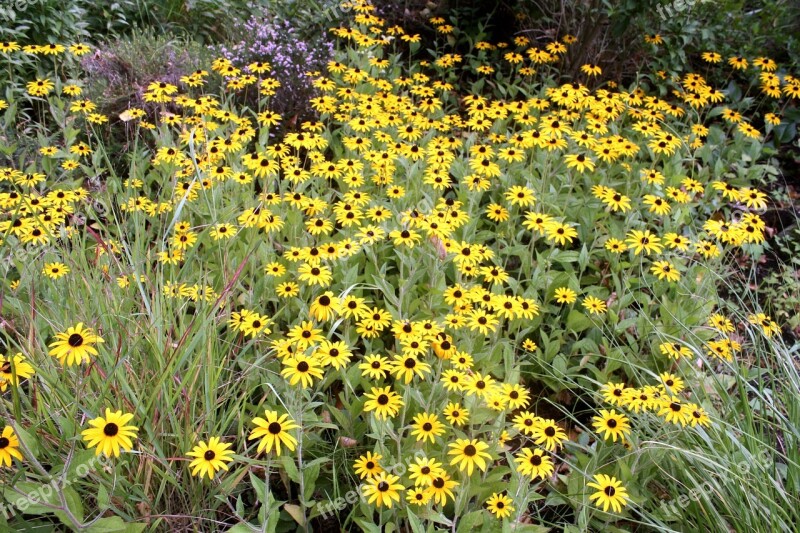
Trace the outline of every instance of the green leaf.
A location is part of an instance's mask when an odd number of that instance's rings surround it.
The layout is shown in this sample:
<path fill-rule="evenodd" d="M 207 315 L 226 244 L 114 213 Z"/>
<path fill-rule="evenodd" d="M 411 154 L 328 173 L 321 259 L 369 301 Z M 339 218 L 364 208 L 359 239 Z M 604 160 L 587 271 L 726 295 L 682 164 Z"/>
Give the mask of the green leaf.
<path fill-rule="evenodd" d="M 253 533 L 254 529 L 248 525 L 243 523 L 239 523 L 228 529 L 228 533 Z"/>
<path fill-rule="evenodd" d="M 301 507 L 297 505 L 288 503 L 283 505 L 283 510 L 287 512 L 299 525 L 304 527 L 306 523 L 306 518 Z"/>
<path fill-rule="evenodd" d="M 473 511 L 463 516 L 458 522 L 458 526 L 457 533 L 469 533 L 483 525 L 485 512 L 481 511 Z"/>
<path fill-rule="evenodd" d="M 581 332 L 592 327 L 593 323 L 585 314 L 575 309 L 572 309 L 567 316 L 566 324 L 566 328 L 570 331 L 577 333 Z"/>
<path fill-rule="evenodd" d="M 98 489 L 97 500 L 98 509 L 103 510 L 109 507 L 110 498 L 107 490 L 104 485 L 100 485 Z"/>
<path fill-rule="evenodd" d="M 93 523 L 89 528 L 85 530 L 88 533 L 139 533 L 146 528 L 146 524 L 140 523 L 126 523 L 119 517 L 112 517 L 102 518 Z"/>
<path fill-rule="evenodd" d="M 287 474 L 292 481 L 299 484 L 301 480 L 300 474 L 295 463 L 293 458 L 289 456 L 285 455 L 281 456 L 280 460 Z"/>
<path fill-rule="evenodd" d="M 64 498 L 67 508 L 70 512 L 79 522 L 83 522 L 84 518 L 84 512 L 82 500 L 77 491 L 71 487 L 66 487 L 63 491 Z M 66 525 L 73 523 L 66 518 L 66 513 L 64 513 L 64 518 L 61 519 L 60 512 L 55 513 L 62 521 Z"/>
<path fill-rule="evenodd" d="M 420 520 L 413 512 L 410 506 L 407 510 L 407 515 L 410 527 L 413 533 L 425 533 L 425 529 Z"/>

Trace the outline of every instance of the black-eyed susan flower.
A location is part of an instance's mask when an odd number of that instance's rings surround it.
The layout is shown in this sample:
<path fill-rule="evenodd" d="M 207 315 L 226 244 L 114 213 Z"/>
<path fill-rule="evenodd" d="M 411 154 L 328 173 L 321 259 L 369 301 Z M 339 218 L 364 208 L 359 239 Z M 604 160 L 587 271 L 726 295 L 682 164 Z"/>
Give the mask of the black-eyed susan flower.
<path fill-rule="evenodd" d="M 540 478 L 544 479 L 552 474 L 555 468 L 550 457 L 546 455 L 541 449 L 535 448 L 524 448 L 515 456 L 516 468 L 520 474 L 530 477 L 532 481 Z"/>
<path fill-rule="evenodd" d="M 666 260 L 654 261 L 650 268 L 650 272 L 660 280 L 665 280 L 669 282 L 677 282 L 680 278 L 680 271 L 670 262 Z"/>
<path fill-rule="evenodd" d="M 321 329 L 315 327 L 314 323 L 310 321 L 303 321 L 302 323 L 291 328 L 287 336 L 288 339 L 295 344 L 299 350 L 303 350 L 325 339 Z"/>
<path fill-rule="evenodd" d="M 419 506 L 427 505 L 431 498 L 431 493 L 424 487 L 414 486 L 416 487 L 406 490 L 406 501 L 410 504 L 414 505 Z"/>
<path fill-rule="evenodd" d="M 574 238 L 576 238 L 578 234 L 575 228 L 565 223 L 555 221 L 551 221 L 545 225 L 544 230 L 547 239 L 554 242 L 559 245 L 564 245 L 573 242 Z"/>
<path fill-rule="evenodd" d="M 409 477 L 417 487 L 427 487 L 431 486 L 434 480 L 445 475 L 445 471 L 442 466 L 442 463 L 434 459 L 425 457 L 416 456 L 413 463 L 409 464 Z"/>
<path fill-rule="evenodd" d="M 12 464 L 12 459 L 15 458 L 21 461 L 25 460 L 19 449 L 20 442 L 16 434 L 11 426 L 7 425 L 0 434 L 0 466 L 4 465 L 10 467 Z"/>
<path fill-rule="evenodd" d="M 417 441 L 425 441 L 430 440 L 431 444 L 435 442 L 436 437 L 442 435 L 445 431 L 444 425 L 440 422 L 436 414 L 422 413 L 415 416 L 413 421 L 411 435 L 415 437 Z"/>
<path fill-rule="evenodd" d="M 330 341 L 326 340 L 321 342 L 318 348 L 314 353 L 314 356 L 323 367 L 331 366 L 335 369 L 338 370 L 347 366 L 353 354 L 351 348 L 344 341 Z"/>
<path fill-rule="evenodd" d="M 566 287 L 560 287 L 555 290 L 553 299 L 557 302 L 555 303 L 564 304 L 570 304 L 574 303 L 577 299 L 577 293 L 574 291 Z"/>
<path fill-rule="evenodd" d="M 663 417 L 667 422 L 674 423 L 684 426 L 690 423 L 691 414 L 686 404 L 682 403 L 681 399 L 676 396 L 664 395 L 659 401 L 659 408 L 656 414 Z"/>
<path fill-rule="evenodd" d="M 233 238 L 237 232 L 236 228 L 232 224 L 224 223 L 213 225 L 209 233 L 212 239 L 216 241 Z"/>
<path fill-rule="evenodd" d="M 530 392 L 522 386 L 518 384 L 514 384 L 504 383 L 502 386 L 503 394 L 507 402 L 509 408 L 511 409 L 526 408 L 530 400 Z"/>
<path fill-rule="evenodd" d="M 647 254 L 654 253 L 661 253 L 663 246 L 659 237 L 653 234 L 648 230 L 631 230 L 628 234 L 625 242 L 633 251 L 636 255 L 643 253 Z"/>
<path fill-rule="evenodd" d="M 299 287 L 297 283 L 289 281 L 290 282 L 284 282 L 280 284 L 276 287 L 275 291 L 278 296 L 282 298 L 289 298 L 297 296 L 299 293 Z"/>
<path fill-rule="evenodd" d="M 276 455 L 281 455 L 281 445 L 285 446 L 289 451 L 294 451 L 297 444 L 297 439 L 288 432 L 299 427 L 287 414 L 279 415 L 277 411 L 265 410 L 265 418 L 257 417 L 252 420 L 256 428 L 251 431 L 248 440 L 260 439 L 257 449 L 257 453 L 265 452 L 270 453 L 274 447 Z"/>
<path fill-rule="evenodd" d="M 501 519 L 508 517 L 516 509 L 512 506 L 513 502 L 505 493 L 493 493 L 485 503 L 488 510 L 498 518 Z"/>
<path fill-rule="evenodd" d="M 438 477 L 434 478 L 430 485 L 426 490 L 433 502 L 445 506 L 449 497 L 453 501 L 456 498 L 452 490 L 460 484 L 450 478 L 449 474 L 446 473 Z"/>
<path fill-rule="evenodd" d="M 299 385 L 303 388 L 308 388 L 312 386 L 315 379 L 322 379 L 323 375 L 323 370 L 317 357 L 310 357 L 298 352 L 292 357 L 288 358 L 283 361 L 284 368 L 281 371 L 281 375 L 288 381 L 291 386 Z"/>
<path fill-rule="evenodd" d="M 692 403 L 686 405 L 687 410 L 690 414 L 689 424 L 693 427 L 699 425 L 705 427 L 709 427 L 711 424 L 711 420 L 705 410 L 697 405 Z"/>
<path fill-rule="evenodd" d="M 601 75 L 602 71 L 601 67 L 595 64 L 585 64 L 581 66 L 580 70 L 586 74 L 592 76 Z"/>
<path fill-rule="evenodd" d="M 623 506 L 628 504 L 629 499 L 626 488 L 622 486 L 620 481 L 613 477 L 603 474 L 597 474 L 593 476 L 594 481 L 587 483 L 587 487 L 597 490 L 589 495 L 589 499 L 595 503 L 598 507 L 602 507 L 603 511 L 607 512 L 610 506 L 614 512 L 620 513 Z"/>
<path fill-rule="evenodd" d="M 378 354 L 369 354 L 364 358 L 363 362 L 359 364 L 359 369 L 363 376 L 373 379 L 384 379 L 392 369 L 391 361 L 387 358 Z"/>
<path fill-rule="evenodd" d="M 621 405 L 623 401 L 626 388 L 625 383 L 618 383 L 610 382 L 603 385 L 601 389 L 601 393 L 603 397 L 603 400 L 613 405 Z"/>
<path fill-rule="evenodd" d="M 443 411 L 444 416 L 452 425 L 457 426 L 464 425 L 469 419 L 469 411 L 457 403 L 450 402 Z"/>
<path fill-rule="evenodd" d="M 53 82 L 48 79 L 37 78 L 33 81 L 29 82 L 26 86 L 28 94 L 32 96 L 45 96 L 49 94 L 53 89 L 55 87 Z"/>
<path fill-rule="evenodd" d="M 562 446 L 567 439 L 566 433 L 558 426 L 554 420 L 550 419 L 539 419 L 537 424 L 533 428 L 532 436 L 535 444 L 539 445 L 550 451 L 554 451 Z"/>
<path fill-rule="evenodd" d="M 683 379 L 669 372 L 662 372 L 659 376 L 665 392 L 669 392 L 673 394 L 677 394 L 684 390 L 685 384 Z"/>
<path fill-rule="evenodd" d="M 594 296 L 591 295 L 584 298 L 583 302 L 583 306 L 586 310 L 592 314 L 601 315 L 607 311 L 607 306 L 605 302 Z"/>
<path fill-rule="evenodd" d="M 370 392 L 365 394 L 367 400 L 364 405 L 364 410 L 368 412 L 374 412 L 377 419 L 393 418 L 404 404 L 401 396 L 392 390 L 390 386 L 381 388 L 373 387 Z"/>
<path fill-rule="evenodd" d="M 20 352 L 12 356 L 0 355 L 0 392 L 4 392 L 9 385 L 14 386 L 18 386 L 21 380 L 27 379 L 34 375 L 35 371 L 32 365 L 27 362 L 25 357 Z"/>
<path fill-rule="evenodd" d="M 228 470 L 228 463 L 233 461 L 233 451 L 229 449 L 232 445 L 229 443 L 221 443 L 219 437 L 211 437 L 208 442 L 201 441 L 190 451 L 186 455 L 193 459 L 188 466 L 192 469 L 190 475 L 202 477 L 206 475 L 213 480 L 216 472 L 220 470 Z"/>
<path fill-rule="evenodd" d="M 95 356 L 99 354 L 94 345 L 105 342 L 102 338 L 95 334 L 91 328 L 84 327 L 82 322 L 77 325 L 69 328 L 64 332 L 56 334 L 56 341 L 50 344 L 50 348 L 49 355 L 57 358 L 62 365 L 69 366 L 77 365 L 83 362 L 88 362 L 91 356 Z"/>
<path fill-rule="evenodd" d="M 512 205 L 523 207 L 528 207 L 533 205 L 536 200 L 534 193 L 530 188 L 523 186 L 518 186 L 514 185 L 505 194 L 506 200 Z"/>
<path fill-rule="evenodd" d="M 329 267 L 321 265 L 314 265 L 307 263 L 303 263 L 298 269 L 298 278 L 300 281 L 312 286 L 317 285 L 323 287 L 329 286 L 332 281 L 332 273 Z"/>
<path fill-rule="evenodd" d="M 659 351 L 664 355 L 677 360 L 683 357 L 692 357 L 692 352 L 689 347 L 677 342 L 666 342 L 659 345 Z"/>
<path fill-rule="evenodd" d="M 447 454 L 453 456 L 449 465 L 457 465 L 459 470 L 466 471 L 467 475 L 471 475 L 476 466 L 482 471 L 486 471 L 487 461 L 491 459 L 491 455 L 485 451 L 490 447 L 487 444 L 477 439 L 458 439 L 453 443 L 448 444 L 450 450 Z"/>
<path fill-rule="evenodd" d="M 598 415 L 593 417 L 593 426 L 598 433 L 605 439 L 610 439 L 616 442 L 618 437 L 623 443 L 630 432 L 630 425 L 628 417 L 623 414 L 618 413 L 614 410 L 609 410 L 601 409 Z"/>
<path fill-rule="evenodd" d="M 331 291 L 327 291 L 313 301 L 309 309 L 309 313 L 316 321 L 321 322 L 329 320 L 335 317 L 341 310 L 340 300 Z"/>
<path fill-rule="evenodd" d="M 376 476 L 383 472 L 383 468 L 381 467 L 380 462 L 383 458 L 381 454 L 374 454 L 371 452 L 367 452 L 366 454 L 359 457 L 353 465 L 355 473 L 362 479 L 375 477 Z"/>
<path fill-rule="evenodd" d="M 382 472 L 376 476 L 370 478 L 361 487 L 363 495 L 367 498 L 367 503 L 374 504 L 378 507 L 384 507 L 391 508 L 394 502 L 400 503 L 400 496 L 398 491 L 402 491 L 406 488 L 399 483 L 400 479 L 399 477 L 386 472 Z"/>
<path fill-rule="evenodd" d="M 138 427 L 126 425 L 135 417 L 130 413 L 124 413 L 120 410 L 114 412 L 106 407 L 105 415 L 93 419 L 89 421 L 90 428 L 81 432 L 83 439 L 89 448 L 96 448 L 95 455 L 103 454 L 107 457 L 118 457 L 121 451 L 130 451 L 133 447 L 132 439 L 137 437 Z"/>

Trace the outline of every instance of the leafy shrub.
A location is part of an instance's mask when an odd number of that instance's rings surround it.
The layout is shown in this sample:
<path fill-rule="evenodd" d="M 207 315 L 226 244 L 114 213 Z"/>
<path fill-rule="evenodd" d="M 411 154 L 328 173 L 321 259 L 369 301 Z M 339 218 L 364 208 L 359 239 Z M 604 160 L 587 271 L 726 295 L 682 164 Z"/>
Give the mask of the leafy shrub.
<path fill-rule="evenodd" d="M 195 41 L 187 40 L 161 33 L 154 29 L 147 29 L 99 46 L 82 59 L 83 67 L 89 76 L 88 96 L 97 102 L 104 113 L 116 115 L 131 106 L 140 107 L 144 106 L 153 109 L 160 106 L 145 104 L 143 96 L 149 84 L 155 81 L 163 81 L 173 84 L 179 83 L 180 77 L 190 73 L 198 68 L 206 62 L 208 55 L 200 44 Z"/>
<path fill-rule="evenodd" d="M 249 72 L 248 66 L 256 62 L 266 62 L 271 66 L 270 74 L 276 77 L 280 85 L 277 89 L 273 102 L 273 107 L 277 112 L 291 116 L 299 114 L 307 117 L 310 99 L 315 93 L 309 74 L 324 70 L 333 53 L 333 43 L 323 36 L 304 38 L 294 19 L 283 19 L 268 10 L 254 15 L 242 25 L 240 34 L 242 38 L 233 44 L 214 47 L 219 53 L 239 68 Z"/>

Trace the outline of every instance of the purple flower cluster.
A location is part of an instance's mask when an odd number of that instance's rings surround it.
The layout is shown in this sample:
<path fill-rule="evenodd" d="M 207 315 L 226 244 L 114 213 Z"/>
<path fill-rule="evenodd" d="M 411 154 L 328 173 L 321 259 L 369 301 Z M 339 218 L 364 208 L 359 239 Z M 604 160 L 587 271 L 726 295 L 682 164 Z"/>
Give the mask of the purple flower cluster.
<path fill-rule="evenodd" d="M 284 114 L 306 114 L 308 105 L 308 101 L 314 94 L 313 82 L 306 73 L 315 71 L 324 71 L 326 63 L 333 57 L 334 44 L 323 35 L 307 38 L 302 35 L 300 29 L 290 20 L 281 20 L 267 12 L 256 16 L 252 16 L 241 28 L 241 41 L 231 45 L 215 47 L 216 52 L 230 60 L 238 67 L 243 68 L 255 61 L 268 62 L 272 67 L 271 76 L 278 80 L 281 84 L 272 100 L 272 109 Z"/>

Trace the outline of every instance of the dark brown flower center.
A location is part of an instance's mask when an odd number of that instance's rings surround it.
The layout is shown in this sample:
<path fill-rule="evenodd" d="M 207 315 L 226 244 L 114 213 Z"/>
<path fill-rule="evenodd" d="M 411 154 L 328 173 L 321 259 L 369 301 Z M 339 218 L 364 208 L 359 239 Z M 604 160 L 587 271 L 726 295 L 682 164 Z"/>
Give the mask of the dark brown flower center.
<path fill-rule="evenodd" d="M 112 437 L 116 436 L 119 432 L 119 428 L 117 424 L 113 423 L 107 423 L 103 429 L 103 433 L 108 437 Z"/>
<path fill-rule="evenodd" d="M 268 425 L 268 431 L 273 435 L 277 435 L 281 433 L 282 429 L 282 427 L 280 423 L 276 422 L 273 422 Z"/>

